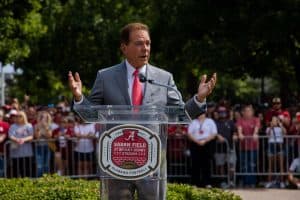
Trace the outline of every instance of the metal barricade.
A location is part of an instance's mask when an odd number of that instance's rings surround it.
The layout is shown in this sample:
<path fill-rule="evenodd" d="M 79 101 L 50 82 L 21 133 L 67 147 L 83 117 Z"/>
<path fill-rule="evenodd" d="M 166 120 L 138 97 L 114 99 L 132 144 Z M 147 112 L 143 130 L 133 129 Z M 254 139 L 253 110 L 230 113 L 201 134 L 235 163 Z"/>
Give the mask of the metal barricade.
<path fill-rule="evenodd" d="M 172 182 L 182 182 L 191 183 L 191 170 L 192 162 L 190 148 L 190 142 L 187 136 L 181 133 L 171 134 L 168 137 L 168 150 L 167 155 L 168 165 L 168 180 Z M 235 153 L 230 149 L 228 141 L 226 139 L 222 142 L 218 142 L 212 141 L 211 146 L 211 151 L 215 153 L 214 159 L 205 161 L 203 162 L 211 162 L 211 171 L 210 169 L 212 179 L 218 179 L 222 180 L 228 185 L 232 182 L 234 182 L 235 174 L 234 176 L 236 159 Z M 223 166 L 224 170 L 220 170 Z"/>
<path fill-rule="evenodd" d="M 58 138 L 60 139 L 35 140 L 19 145 L 11 141 L 6 141 L 4 145 L 4 178 L 21 177 L 30 177 L 34 178 L 42 176 L 44 174 L 50 174 L 57 173 L 63 176 L 67 176 L 75 178 L 85 178 L 98 177 L 97 166 L 97 162 L 95 150 L 97 145 L 98 140 L 93 138 L 92 142 L 94 146 L 94 151 L 89 153 L 79 152 L 75 151 L 79 139 L 75 138 Z M 25 154 L 21 151 L 28 151 Z M 24 150 L 24 144 L 26 147 Z M 12 154 L 13 151 L 16 154 Z"/>
<path fill-rule="evenodd" d="M 3 157 L 4 161 L 4 178 L 23 177 L 29 177 L 34 178 L 42 176 L 44 174 L 51 174 L 56 173 L 60 175 L 75 178 L 89 178 L 98 177 L 98 169 L 97 164 L 96 151 L 91 154 L 83 154 L 75 151 L 76 146 L 79 139 L 77 138 L 57 138 L 59 139 L 33 140 L 25 144 L 30 146 L 32 155 L 28 157 L 25 157 L 17 155 L 11 155 L 12 149 L 17 148 L 23 145 L 18 145 L 12 141 L 9 140 L 4 143 L 4 153 Z M 177 134 L 169 136 L 168 141 L 167 160 L 168 158 L 168 179 L 172 181 L 189 182 L 190 177 L 189 170 L 191 164 L 191 160 L 189 154 L 189 142 L 186 136 L 182 134 Z M 98 138 L 93 140 L 94 149 L 97 149 Z"/>
<path fill-rule="evenodd" d="M 275 143 L 270 141 L 268 136 L 260 136 L 256 139 L 253 138 L 253 136 L 245 136 L 245 138 L 234 143 L 234 148 L 237 153 L 237 166 L 235 174 L 241 187 L 245 185 L 256 185 L 259 183 L 264 183 L 270 181 L 271 178 L 281 181 L 286 182 L 286 178 L 289 172 L 289 168 L 292 161 L 299 156 L 300 150 L 300 136 L 290 135 L 285 135 L 282 142 Z"/>
<path fill-rule="evenodd" d="M 221 182 L 221 187 L 226 187 L 233 186 L 234 181 L 235 177 L 234 172 L 235 174 L 236 158 L 236 154 L 234 150 L 230 148 L 229 142 L 224 137 L 224 141 L 220 141 L 216 140 L 214 143 L 212 151 L 214 152 L 214 158 L 211 162 L 211 177 L 217 179 L 223 180 L 222 184 Z"/>
<path fill-rule="evenodd" d="M 300 136 L 285 135 L 280 145 L 275 145 L 269 142 L 269 136 L 259 136 L 257 142 L 253 142 L 253 137 L 249 136 L 245 137 L 243 141 L 239 140 L 233 144 L 233 149 L 230 149 L 227 139 L 223 143 L 215 142 L 213 151 L 215 153 L 215 159 L 211 161 L 211 177 L 215 179 L 221 179 L 226 180 L 229 185 L 232 181 L 235 185 L 246 180 L 251 182 L 251 178 L 255 178 L 253 183 L 270 181 L 270 177 L 279 179 L 285 181 L 289 171 L 289 167 L 294 159 L 299 157 L 300 149 Z M 10 141 L 4 142 L 4 152 L 3 156 L 4 164 L 4 178 L 19 177 L 30 177 L 34 178 L 39 177 L 43 174 L 48 174 L 57 173 L 61 175 L 76 178 L 89 178 L 98 177 L 98 171 L 96 153 L 98 139 L 93 139 L 92 144 L 94 147 L 94 151 L 90 153 L 80 153 L 75 151 L 79 138 L 65 138 L 62 141 L 58 139 L 40 140 L 36 140 L 26 143 L 27 147 L 22 149 L 16 154 L 11 154 L 17 150 L 15 149 L 21 147 Z M 192 163 L 189 148 L 189 140 L 185 134 L 173 134 L 168 136 L 167 162 L 168 160 L 168 177 L 169 181 L 182 182 L 190 183 L 190 171 Z M 277 159 L 273 159 L 274 153 L 278 154 Z"/>
<path fill-rule="evenodd" d="M 167 158 L 167 168 L 168 180 L 172 182 L 190 182 L 190 174 L 189 172 L 191 164 L 189 145 L 189 143 L 188 139 L 186 135 L 180 134 L 173 134 L 168 136 Z"/>

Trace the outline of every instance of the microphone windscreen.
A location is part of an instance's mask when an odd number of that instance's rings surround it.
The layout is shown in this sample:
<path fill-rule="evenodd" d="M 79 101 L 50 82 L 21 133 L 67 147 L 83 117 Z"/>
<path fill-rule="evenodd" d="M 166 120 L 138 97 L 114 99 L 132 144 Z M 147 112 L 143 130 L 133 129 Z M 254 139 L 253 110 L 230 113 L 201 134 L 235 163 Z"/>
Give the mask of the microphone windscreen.
<path fill-rule="evenodd" d="M 147 81 L 147 79 L 144 75 L 140 73 L 139 75 L 138 73 L 139 79 L 139 81 L 143 83 Z"/>

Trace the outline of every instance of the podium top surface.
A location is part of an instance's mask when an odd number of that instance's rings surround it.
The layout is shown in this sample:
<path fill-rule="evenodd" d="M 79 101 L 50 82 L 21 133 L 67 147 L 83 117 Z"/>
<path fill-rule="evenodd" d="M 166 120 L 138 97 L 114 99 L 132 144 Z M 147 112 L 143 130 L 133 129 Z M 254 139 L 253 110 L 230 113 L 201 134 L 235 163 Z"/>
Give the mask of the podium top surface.
<path fill-rule="evenodd" d="M 191 120 L 183 107 L 175 106 L 158 106 L 154 105 L 148 106 L 141 106 L 119 105 L 74 105 L 74 110 L 85 122 L 90 123 L 115 124 L 126 124 L 130 123 L 135 124 L 188 124 Z"/>

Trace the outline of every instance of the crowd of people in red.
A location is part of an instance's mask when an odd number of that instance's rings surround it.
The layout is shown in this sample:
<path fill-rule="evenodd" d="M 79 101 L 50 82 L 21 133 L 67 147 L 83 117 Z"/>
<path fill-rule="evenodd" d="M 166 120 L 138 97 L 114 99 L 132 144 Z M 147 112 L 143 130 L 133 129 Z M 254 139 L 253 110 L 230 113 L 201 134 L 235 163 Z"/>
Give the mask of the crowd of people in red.
<path fill-rule="evenodd" d="M 95 151 L 96 139 L 99 135 L 99 125 L 93 124 L 86 124 L 70 110 L 68 102 L 64 101 L 60 102 L 55 106 L 51 105 L 45 106 L 41 106 L 31 105 L 25 102 L 20 104 L 17 98 L 13 98 L 10 104 L 4 105 L 0 110 L 0 177 L 22 177 L 26 176 L 35 177 L 39 177 L 46 173 L 52 173 L 56 172 L 60 175 L 66 175 L 71 173 L 70 170 L 76 171 L 80 175 L 90 175 L 95 168 L 93 165 L 95 157 Z M 76 163 L 75 166 L 71 163 Z"/>
<path fill-rule="evenodd" d="M 274 171 L 273 163 L 278 162 L 279 171 L 289 170 L 289 177 L 281 176 L 279 180 L 280 187 L 284 187 L 287 181 L 296 187 L 300 188 L 299 174 L 300 170 L 300 159 L 299 154 L 300 138 L 286 141 L 285 136 L 300 136 L 300 108 L 296 106 L 283 110 L 280 97 L 273 98 L 269 107 L 255 107 L 251 105 L 231 106 L 225 101 L 221 101 L 217 104 L 208 102 L 208 108 L 206 113 L 193 120 L 189 126 L 170 126 L 169 131 L 170 136 L 177 134 L 186 135 L 190 142 L 189 148 L 179 143 L 174 145 L 181 145 L 179 149 L 185 149 L 185 155 L 190 157 L 193 163 L 190 172 L 193 184 L 202 186 L 210 183 L 210 162 L 203 162 L 203 160 L 214 159 L 219 173 L 224 173 L 224 164 L 229 161 L 233 168 L 240 167 L 241 171 L 251 174 L 241 178 L 244 185 L 257 185 L 257 178 L 250 173 L 256 173 L 260 167 L 259 162 L 261 151 L 267 151 L 268 169 L 270 173 Z M 13 98 L 9 104 L 3 106 L 0 110 L 0 177 L 22 177 L 26 176 L 39 177 L 46 173 L 89 175 L 96 171 L 96 156 L 95 151 L 97 144 L 97 139 L 101 133 L 101 124 L 85 124 L 72 112 L 67 101 L 62 101 L 55 105 L 41 106 L 31 105 L 26 101 L 20 104 L 17 98 Z M 215 142 L 221 143 L 227 140 L 230 149 L 234 149 L 234 144 L 238 141 L 234 152 L 228 157 L 222 149 L 217 152 L 211 149 Z M 274 177 L 268 175 L 265 187 L 271 187 L 275 186 Z M 267 143 L 266 147 L 261 146 L 260 136 L 265 136 Z M 289 169 L 284 169 L 283 161 L 290 163 Z M 168 145 L 168 149 L 175 147 L 171 140 Z M 178 159 L 182 155 L 176 154 Z M 240 166 L 236 166 L 237 160 Z"/>
<path fill-rule="evenodd" d="M 237 182 L 244 187 L 256 187 L 259 182 L 264 181 L 264 185 L 268 188 L 277 187 L 284 188 L 289 185 L 300 188 L 300 180 L 299 182 L 300 168 L 299 156 L 300 150 L 300 105 L 284 109 L 280 98 L 274 97 L 271 102 L 270 106 L 255 106 L 250 104 L 230 106 L 227 101 L 221 101 L 218 103 L 208 103 L 208 109 L 206 114 L 201 115 L 190 124 L 183 128 L 170 127 L 170 133 L 175 133 L 177 132 L 186 133 L 190 141 L 189 149 L 192 161 L 191 173 L 192 183 L 198 186 L 210 186 L 212 180 L 210 176 L 212 167 L 215 167 L 219 174 L 224 174 L 225 167 L 227 162 L 230 169 L 228 172 L 235 171 L 242 175 Z M 209 160 L 214 160 L 214 166 L 211 166 L 211 162 L 204 162 Z M 256 176 L 260 173 L 268 176 L 260 177 Z M 222 147 L 215 148 L 220 144 L 224 143 Z M 273 174 L 281 174 L 278 177 Z M 228 145 L 224 145 L 225 140 Z M 177 146 L 181 143 L 177 142 Z"/>

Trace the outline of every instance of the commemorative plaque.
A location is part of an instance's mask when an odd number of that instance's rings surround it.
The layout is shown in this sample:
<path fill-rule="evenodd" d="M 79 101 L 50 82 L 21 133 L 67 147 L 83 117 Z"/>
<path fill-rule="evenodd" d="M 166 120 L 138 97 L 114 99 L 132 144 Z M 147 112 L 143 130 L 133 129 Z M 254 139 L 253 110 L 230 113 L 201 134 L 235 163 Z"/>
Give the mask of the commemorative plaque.
<path fill-rule="evenodd" d="M 128 180 L 137 180 L 142 178 L 152 173 L 159 167 L 160 161 L 160 151 L 161 145 L 160 138 L 153 132 L 151 130 L 139 125 L 120 125 L 102 134 L 99 140 L 99 165 L 101 169 L 112 176 L 116 178 Z"/>

